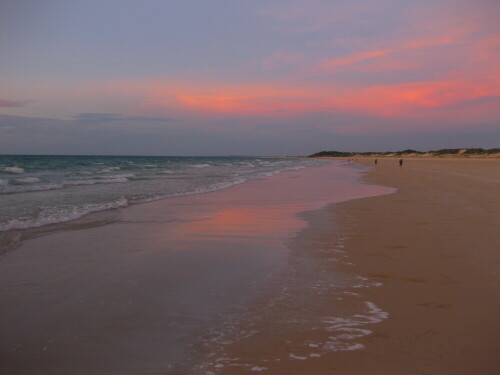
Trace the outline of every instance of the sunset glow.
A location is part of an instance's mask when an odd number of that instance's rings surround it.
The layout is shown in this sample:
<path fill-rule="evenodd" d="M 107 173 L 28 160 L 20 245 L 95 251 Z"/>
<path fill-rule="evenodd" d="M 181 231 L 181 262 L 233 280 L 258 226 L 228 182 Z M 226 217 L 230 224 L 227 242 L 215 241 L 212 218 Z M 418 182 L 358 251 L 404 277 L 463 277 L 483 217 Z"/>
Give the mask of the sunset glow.
<path fill-rule="evenodd" d="M 34 122 L 33 118 L 70 122 L 81 113 L 110 113 L 133 118 L 165 118 L 165 127 L 155 126 L 158 137 L 167 137 L 175 128 L 175 133 L 206 140 L 208 128 L 213 136 L 229 131 L 241 142 L 254 142 L 259 135 L 255 131 L 269 126 L 288 134 L 287 129 L 321 129 L 322 136 L 306 148 L 290 148 L 291 153 L 308 153 L 326 146 L 325 134 L 329 134 L 329 145 L 341 134 L 372 134 L 395 129 L 404 138 L 416 133 L 425 136 L 444 130 L 474 133 L 476 138 L 490 140 L 499 113 L 500 83 L 500 37 L 496 21 L 500 5 L 494 1 L 438 1 L 429 3 L 389 0 L 349 2 L 341 0 L 331 2 L 297 0 L 286 2 L 275 0 L 266 5 L 248 1 L 233 9 L 230 19 L 224 18 L 225 2 L 215 1 L 211 10 L 174 2 L 164 8 L 171 20 L 160 20 L 153 11 L 130 4 L 130 8 L 117 10 L 117 18 L 106 16 L 94 22 L 109 42 L 98 42 L 91 30 L 82 31 L 54 17 L 60 9 L 56 6 L 26 20 L 34 33 L 49 17 L 55 24 L 29 43 L 41 43 L 48 53 L 35 55 L 34 46 L 12 54 L 0 70 L 3 80 L 0 96 L 0 132 L 5 138 L 23 138 L 26 130 L 19 127 L 13 130 L 8 116 L 15 116 L 18 123 Z M 62 32 L 83 38 L 82 51 L 70 46 L 58 57 L 46 57 L 60 48 Z M 145 29 L 131 28 L 124 31 L 126 26 L 119 16 L 126 17 L 136 13 L 151 20 Z M 10 30 L 13 40 L 3 40 L 3 47 L 14 52 L 25 36 L 21 33 L 17 36 Z M 87 8 L 83 3 L 67 9 L 68 13 L 85 20 Z M 127 134 L 138 133 L 122 126 L 124 143 Z M 353 138 L 347 142 L 354 147 L 357 141 Z M 263 147 L 262 153 L 274 152 Z M 95 7 L 108 7 L 96 2 Z M 272 144 L 282 142 L 277 137 Z"/>

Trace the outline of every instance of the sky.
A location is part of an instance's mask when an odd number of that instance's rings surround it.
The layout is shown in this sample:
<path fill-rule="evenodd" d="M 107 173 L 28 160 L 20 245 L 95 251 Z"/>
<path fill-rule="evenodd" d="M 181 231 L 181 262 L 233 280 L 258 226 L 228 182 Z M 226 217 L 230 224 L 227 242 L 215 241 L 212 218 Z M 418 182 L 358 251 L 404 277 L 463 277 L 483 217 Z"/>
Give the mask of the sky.
<path fill-rule="evenodd" d="M 30 0 L 1 0 L 0 8 L 0 154 L 227 155 L 305 155 L 324 150 L 357 151 L 382 151 L 412 148 L 420 150 L 466 147 L 500 148 L 500 0 Z"/>

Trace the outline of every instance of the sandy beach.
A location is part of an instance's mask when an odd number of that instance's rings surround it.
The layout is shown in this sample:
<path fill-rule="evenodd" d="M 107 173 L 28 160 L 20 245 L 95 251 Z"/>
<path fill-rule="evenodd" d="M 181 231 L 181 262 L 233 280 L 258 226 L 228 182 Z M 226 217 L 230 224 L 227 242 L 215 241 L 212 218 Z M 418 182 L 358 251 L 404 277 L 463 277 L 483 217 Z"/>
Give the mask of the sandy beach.
<path fill-rule="evenodd" d="M 307 215 L 310 226 L 297 237 L 294 246 L 325 264 L 329 261 L 331 273 L 359 276 L 365 283 L 363 288 L 348 286 L 342 292 L 328 291 L 328 301 L 312 296 L 303 299 L 312 315 L 319 305 L 324 315 L 307 330 L 297 331 L 294 325 L 283 324 L 281 317 L 290 313 L 285 310 L 275 311 L 271 318 L 249 323 L 256 331 L 267 332 L 223 351 L 231 358 L 239 358 L 238 363 L 250 362 L 260 356 L 268 356 L 267 363 L 253 369 L 275 374 L 474 374 L 497 374 L 500 363 L 500 302 L 497 297 L 500 293 L 499 206 L 500 163 L 496 160 L 444 160 L 434 159 L 406 160 L 402 169 L 395 159 L 379 159 L 378 165 L 365 177 L 365 181 L 398 188 L 398 193 L 342 203 Z M 361 327 L 359 313 L 353 316 L 350 311 L 359 309 L 359 300 L 373 302 L 388 315 Z M 358 350 L 346 350 L 349 346 L 330 347 L 331 351 L 322 350 L 329 339 L 337 344 L 342 339 L 356 343 Z M 222 374 L 238 374 L 248 371 L 237 366 L 224 368 Z M 318 328 L 321 320 L 330 322 L 330 337 Z M 373 165 L 372 159 L 358 161 L 367 165 Z M 347 329 L 369 329 L 366 334 Z M 327 314 L 336 315 L 337 319 L 326 319 Z"/>
<path fill-rule="evenodd" d="M 339 168 L 334 166 L 308 168 L 254 181 L 217 192 L 153 202 L 104 213 L 111 225 L 58 232 L 26 241 L 1 261 L 2 372 L 11 374 L 237 374 L 261 372 L 272 374 L 497 374 L 500 356 L 499 245 L 498 187 L 500 183 L 499 160 L 406 160 L 402 169 L 393 158 L 380 160 L 372 170 L 359 169 L 357 164 Z M 373 159 L 358 162 L 373 167 Z M 361 172 L 364 184 L 356 183 Z"/>
<path fill-rule="evenodd" d="M 429 160 L 406 160 L 402 169 L 396 168 L 396 160 L 381 160 L 365 181 L 397 187 L 399 191 L 393 195 L 353 201 L 335 208 L 340 216 L 351 215 L 358 225 L 358 234 L 346 242 L 349 256 L 356 265 L 356 272 L 383 283 L 383 287 L 367 289 L 366 293 L 390 314 L 390 318 L 379 324 L 365 340 L 366 350 L 353 353 L 342 353 L 331 358 L 331 366 L 340 374 L 497 374 L 500 367 L 500 302 L 498 298 L 500 291 L 500 236 L 498 230 L 500 222 L 500 162 L 496 160 Z"/>

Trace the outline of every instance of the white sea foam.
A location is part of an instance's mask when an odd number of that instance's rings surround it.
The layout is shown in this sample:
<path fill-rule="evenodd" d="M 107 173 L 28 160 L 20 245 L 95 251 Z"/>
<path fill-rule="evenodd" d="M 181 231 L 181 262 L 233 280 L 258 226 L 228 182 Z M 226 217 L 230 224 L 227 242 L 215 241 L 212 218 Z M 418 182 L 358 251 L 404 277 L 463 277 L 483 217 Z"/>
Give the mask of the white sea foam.
<path fill-rule="evenodd" d="M 372 319 L 376 320 L 371 322 L 377 323 L 388 318 L 389 317 L 389 313 L 384 311 L 376 306 L 373 302 L 365 302 L 369 309 L 369 314 L 372 314 Z M 356 315 L 354 316 L 358 316 L 360 315 Z"/>
<path fill-rule="evenodd" d="M 116 201 L 99 204 L 86 204 L 79 206 L 65 206 L 55 207 L 42 211 L 38 217 L 26 219 L 13 219 L 3 223 L 0 223 L 0 231 L 4 231 L 16 229 L 24 229 L 40 227 L 51 224 L 63 223 L 77 219 L 94 212 L 129 206 L 126 198 L 121 198 Z"/>
<path fill-rule="evenodd" d="M 61 184 L 45 184 L 41 185 L 10 185 L 3 188 L 0 191 L 1 194 L 24 193 L 29 192 L 35 192 L 53 190 L 62 189 L 64 186 Z"/>
<path fill-rule="evenodd" d="M 339 339 L 350 339 L 348 340 L 354 339 L 368 335 L 372 333 L 372 331 L 366 329 L 356 328 L 349 328 L 345 327 L 347 328 L 340 328 L 336 329 L 336 332 L 346 332 L 337 335 L 335 336 Z"/>
<path fill-rule="evenodd" d="M 255 366 L 250 369 L 252 371 L 259 372 L 264 371 L 268 369 L 267 367 Z"/>
<path fill-rule="evenodd" d="M 327 324 L 326 330 L 335 333 L 335 335 L 328 338 L 331 339 L 322 346 L 324 350 L 338 351 L 343 350 L 358 350 L 364 347 L 362 344 L 349 342 L 344 340 L 352 340 L 366 336 L 372 333 L 372 331 L 361 327 L 367 324 L 371 324 L 378 323 L 388 318 L 389 314 L 376 306 L 373 302 L 364 302 L 368 309 L 368 311 L 364 314 L 358 314 L 348 317 L 332 317 L 322 321 Z"/>
<path fill-rule="evenodd" d="M 289 355 L 289 358 L 296 360 L 306 360 L 307 358 L 308 357 L 295 355 L 291 353 Z"/>
<path fill-rule="evenodd" d="M 133 178 L 137 176 L 133 173 L 124 173 L 126 174 L 121 174 L 111 175 L 108 177 L 112 178 Z M 109 176 L 105 176 L 107 177 Z"/>
<path fill-rule="evenodd" d="M 333 341 L 325 343 L 323 347 L 324 350 L 331 351 L 345 351 L 360 350 L 364 348 L 364 344 L 356 343 L 342 342 L 335 340 L 333 340 Z"/>
<path fill-rule="evenodd" d="M 194 164 L 196 165 L 192 165 L 191 167 L 196 168 L 203 168 L 210 167 L 210 164 Z"/>
<path fill-rule="evenodd" d="M 97 172 L 98 173 L 108 173 L 114 171 L 122 169 L 119 167 L 106 167 L 108 168 L 104 168 Z"/>
<path fill-rule="evenodd" d="M 23 183 L 33 183 L 41 181 L 39 178 L 35 177 L 24 177 L 26 178 L 21 178 L 15 179 L 16 182 Z"/>
<path fill-rule="evenodd" d="M 17 174 L 21 174 L 25 172 L 25 171 L 23 168 L 15 166 L 11 167 L 4 167 L 3 166 L 2 171 L 9 173 Z"/>

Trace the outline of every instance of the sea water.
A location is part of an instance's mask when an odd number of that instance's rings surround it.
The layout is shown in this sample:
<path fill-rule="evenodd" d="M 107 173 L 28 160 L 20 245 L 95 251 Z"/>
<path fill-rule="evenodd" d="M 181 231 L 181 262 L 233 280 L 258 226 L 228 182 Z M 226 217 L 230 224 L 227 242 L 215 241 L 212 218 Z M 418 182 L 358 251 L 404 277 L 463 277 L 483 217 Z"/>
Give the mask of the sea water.
<path fill-rule="evenodd" d="M 223 189 L 253 179 L 265 177 L 281 172 L 321 164 L 325 161 L 310 159 L 283 158 L 213 157 L 114 156 L 54 156 L 0 155 L 0 234 L 8 232 L 41 227 L 75 220 L 92 213 L 170 197 L 203 193 Z"/>

